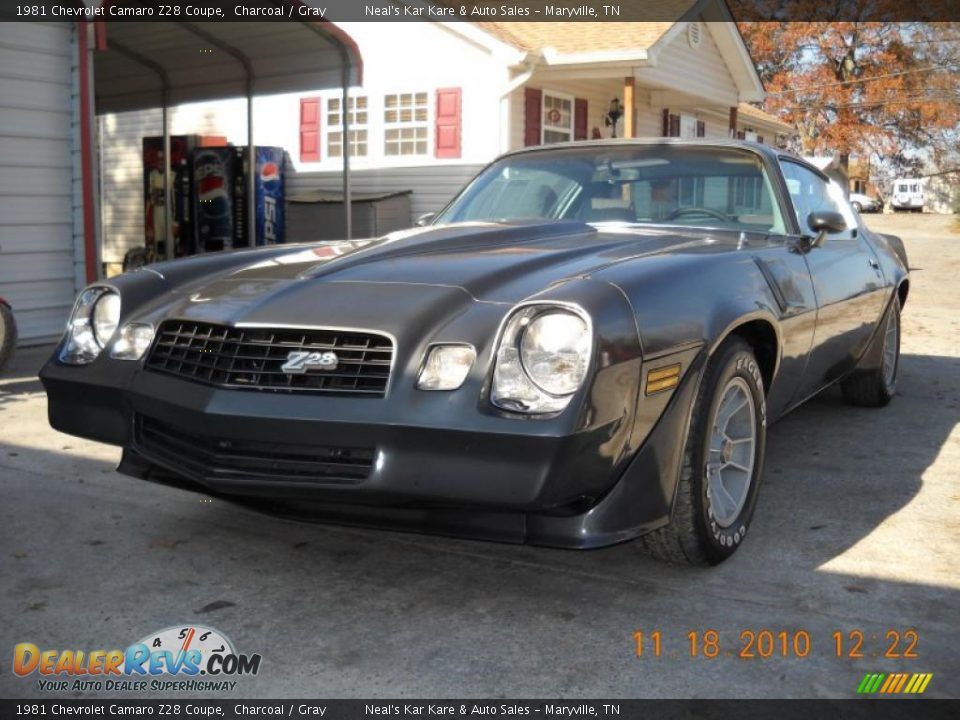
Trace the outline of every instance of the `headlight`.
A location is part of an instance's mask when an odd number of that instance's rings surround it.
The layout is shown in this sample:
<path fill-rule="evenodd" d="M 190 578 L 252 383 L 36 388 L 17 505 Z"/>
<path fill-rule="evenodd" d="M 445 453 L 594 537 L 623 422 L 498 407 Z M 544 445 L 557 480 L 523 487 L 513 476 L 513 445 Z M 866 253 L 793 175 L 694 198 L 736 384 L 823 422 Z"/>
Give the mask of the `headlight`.
<path fill-rule="evenodd" d="M 107 287 L 92 287 L 83 291 L 78 298 L 68 324 L 66 337 L 60 357 L 61 362 L 78 365 L 88 364 L 97 358 L 115 331 L 119 319 L 121 302 L 118 294 Z"/>
<path fill-rule="evenodd" d="M 129 323 L 122 328 L 117 339 L 114 343 L 111 350 L 111 358 L 122 360 L 139 360 L 146 352 L 152 343 L 154 336 L 154 330 L 151 325 L 139 323 Z"/>
<path fill-rule="evenodd" d="M 498 350 L 491 397 L 493 403 L 501 408 L 528 413 L 552 413 L 564 409 L 586 378 L 592 350 L 591 329 L 586 319 L 577 312 L 556 306 L 526 306 L 515 313 L 506 323 Z"/>
<path fill-rule="evenodd" d="M 95 303 L 92 316 L 95 339 L 102 349 L 106 346 L 118 328 L 120 315 L 120 307 L 121 303 L 119 295 L 112 293 L 106 293 Z"/>
<path fill-rule="evenodd" d="M 474 348 L 468 345 L 437 345 L 430 348 L 423 368 L 418 379 L 417 387 L 422 390 L 455 390 L 462 385 L 474 362 L 476 355 Z"/>

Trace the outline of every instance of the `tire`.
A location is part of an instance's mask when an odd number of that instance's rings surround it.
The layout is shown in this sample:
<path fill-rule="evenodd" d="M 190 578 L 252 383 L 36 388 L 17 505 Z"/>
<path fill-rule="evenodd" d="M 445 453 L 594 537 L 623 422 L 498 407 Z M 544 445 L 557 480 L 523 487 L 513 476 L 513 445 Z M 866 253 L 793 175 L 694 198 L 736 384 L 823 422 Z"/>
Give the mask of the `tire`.
<path fill-rule="evenodd" d="M 14 354 L 17 342 L 17 329 L 14 317 L 11 308 L 3 302 L 0 302 L 0 371 L 11 360 Z"/>
<path fill-rule="evenodd" d="M 848 404 L 864 407 L 885 407 L 895 395 L 899 371 L 901 315 L 899 300 L 896 296 L 885 320 L 886 324 L 884 331 L 884 345 L 881 366 L 873 370 L 856 372 L 850 377 L 842 382 L 841 388 L 844 399 Z"/>
<path fill-rule="evenodd" d="M 756 359 L 747 343 L 739 338 L 730 338 L 721 345 L 709 362 L 696 397 L 683 453 L 678 488 L 670 525 L 638 538 L 638 542 L 647 553 L 661 560 L 698 565 L 715 565 L 730 557 L 744 540 L 755 508 L 762 472 L 765 443 L 766 421 L 763 381 Z M 737 460 L 744 464 L 749 459 L 748 472 L 716 468 L 731 459 L 726 449 L 721 453 L 710 449 L 719 439 L 713 428 L 723 422 L 718 416 L 724 400 L 735 404 L 732 397 L 744 403 L 742 408 L 730 414 L 730 422 L 736 423 L 737 437 L 752 431 L 753 441 L 749 450 L 743 450 Z M 717 488 L 715 477 L 728 473 L 726 482 L 731 485 L 728 505 L 715 499 L 724 497 Z M 745 488 L 734 489 L 736 477 L 747 480 Z M 730 424 L 724 424 L 724 430 L 732 432 Z M 748 447 L 743 440 L 737 447 Z"/>
<path fill-rule="evenodd" d="M 855 201 L 852 204 L 853 209 L 859 214 L 862 213 L 862 207 L 860 203 Z"/>

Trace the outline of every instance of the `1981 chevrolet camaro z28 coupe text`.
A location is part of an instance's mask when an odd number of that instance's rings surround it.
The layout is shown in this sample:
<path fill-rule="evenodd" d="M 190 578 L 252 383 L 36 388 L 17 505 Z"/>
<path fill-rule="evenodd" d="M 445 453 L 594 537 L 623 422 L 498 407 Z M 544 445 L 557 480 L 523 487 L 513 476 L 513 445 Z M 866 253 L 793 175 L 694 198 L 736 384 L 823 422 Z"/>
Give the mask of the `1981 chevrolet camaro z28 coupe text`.
<path fill-rule="evenodd" d="M 900 314 L 910 282 L 900 241 L 868 231 L 836 185 L 815 168 L 777 149 L 745 142 L 658 141 L 575 143 L 509 153 L 486 168 L 427 226 L 371 240 L 269 247 L 160 263 L 90 286 L 78 298 L 65 338 L 41 372 L 55 429 L 124 447 L 120 471 L 142 478 L 189 480 L 223 495 L 258 497 L 316 508 L 321 517 L 576 548 L 597 547 L 637 537 L 648 552 L 669 560 L 716 564 L 735 552 L 747 534 L 759 490 L 766 426 L 825 387 L 839 381 L 848 402 L 884 406 L 894 394 L 898 373 Z"/>

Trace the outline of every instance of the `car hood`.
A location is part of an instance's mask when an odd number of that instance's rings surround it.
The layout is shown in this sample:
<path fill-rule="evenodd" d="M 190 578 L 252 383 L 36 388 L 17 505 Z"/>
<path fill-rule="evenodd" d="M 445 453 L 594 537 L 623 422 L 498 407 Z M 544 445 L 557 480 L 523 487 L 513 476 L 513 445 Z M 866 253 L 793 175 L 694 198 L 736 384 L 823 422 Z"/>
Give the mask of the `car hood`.
<path fill-rule="evenodd" d="M 586 274 L 626 258 L 710 246 L 716 250 L 717 241 L 730 233 L 658 228 L 596 227 L 579 222 L 544 222 L 476 223 L 451 225 L 400 232 L 376 239 L 294 246 L 287 252 L 258 261 L 254 252 L 250 263 L 219 279 L 231 282 L 263 281 L 395 283 L 459 287 L 477 299 L 498 302 L 516 302 L 549 285 Z"/>
<path fill-rule="evenodd" d="M 177 299 L 166 306 L 166 315 L 212 322 L 310 324 L 319 316 L 332 316 L 353 327 L 368 327 L 372 324 L 402 326 L 404 317 L 435 318 L 439 321 L 456 313 L 458 307 L 478 302 L 514 304 L 559 283 L 588 276 L 593 271 L 631 258 L 681 252 L 712 252 L 737 246 L 730 233 L 660 228 L 595 227 L 576 221 L 459 224 L 406 231 L 377 239 L 311 244 L 241 254 L 248 261 L 237 267 L 235 254 L 233 269 L 183 284 L 175 294 Z"/>

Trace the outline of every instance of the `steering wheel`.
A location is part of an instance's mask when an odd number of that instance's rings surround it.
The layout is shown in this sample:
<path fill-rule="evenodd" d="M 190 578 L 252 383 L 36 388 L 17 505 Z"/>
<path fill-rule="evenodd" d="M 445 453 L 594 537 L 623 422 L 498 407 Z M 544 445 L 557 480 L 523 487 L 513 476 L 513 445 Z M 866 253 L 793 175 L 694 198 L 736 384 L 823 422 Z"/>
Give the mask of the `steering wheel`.
<path fill-rule="evenodd" d="M 673 220 L 685 215 L 706 215 L 714 217 L 728 223 L 731 219 L 726 215 L 716 210 L 710 208 L 693 206 L 679 208 L 673 211 L 667 216 L 666 220 Z"/>

